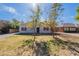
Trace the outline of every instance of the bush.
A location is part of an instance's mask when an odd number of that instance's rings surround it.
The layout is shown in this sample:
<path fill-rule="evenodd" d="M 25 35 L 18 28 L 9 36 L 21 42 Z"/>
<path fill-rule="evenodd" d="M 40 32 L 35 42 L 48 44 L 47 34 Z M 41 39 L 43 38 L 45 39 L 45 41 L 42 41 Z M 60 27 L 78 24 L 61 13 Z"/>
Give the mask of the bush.
<path fill-rule="evenodd" d="M 51 40 L 46 42 L 48 43 L 46 45 L 50 55 L 57 55 L 59 51 L 59 46 L 60 48 L 59 43 L 55 42 L 57 41 Z"/>
<path fill-rule="evenodd" d="M 23 46 L 30 46 L 28 47 L 32 46 L 34 41 L 30 39 L 28 40 L 24 40 L 23 42 Z"/>

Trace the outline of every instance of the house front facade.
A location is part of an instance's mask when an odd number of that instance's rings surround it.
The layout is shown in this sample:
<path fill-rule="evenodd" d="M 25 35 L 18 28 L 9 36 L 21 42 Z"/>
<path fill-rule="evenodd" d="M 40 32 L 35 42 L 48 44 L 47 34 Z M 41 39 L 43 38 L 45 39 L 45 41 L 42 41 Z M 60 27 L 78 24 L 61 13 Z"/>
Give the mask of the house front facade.
<path fill-rule="evenodd" d="M 49 29 L 51 28 L 45 25 L 44 27 L 44 24 L 42 24 L 39 26 L 34 27 L 36 28 L 32 27 L 31 28 L 26 25 L 22 24 L 19 28 L 19 32 L 22 33 L 30 33 L 28 34 L 33 33 L 35 33 L 39 34 L 44 33 L 44 34 L 48 33 L 52 33 L 53 32 Z"/>
<path fill-rule="evenodd" d="M 22 33 L 39 33 L 37 34 L 42 33 L 52 33 L 49 27 L 36 27 L 35 29 L 22 26 L 21 28 L 20 26 L 19 32 Z"/>

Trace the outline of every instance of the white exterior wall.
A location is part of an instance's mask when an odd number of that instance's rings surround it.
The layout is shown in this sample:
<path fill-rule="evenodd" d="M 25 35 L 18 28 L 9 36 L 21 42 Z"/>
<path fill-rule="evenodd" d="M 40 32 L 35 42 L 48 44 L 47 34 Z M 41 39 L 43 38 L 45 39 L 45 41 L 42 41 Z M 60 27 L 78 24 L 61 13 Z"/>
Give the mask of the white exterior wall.
<path fill-rule="evenodd" d="M 21 28 L 25 26 L 20 26 L 19 31 L 21 33 L 34 33 L 34 30 L 31 29 L 26 27 L 27 28 L 26 31 L 22 31 Z"/>
<path fill-rule="evenodd" d="M 48 31 L 43 29 L 43 27 L 40 28 L 40 33 L 52 33 L 50 29 L 50 27 Z"/>
<path fill-rule="evenodd" d="M 21 28 L 26 26 L 20 26 L 19 31 L 21 33 L 34 33 L 34 29 L 29 28 L 25 27 L 27 28 L 26 31 L 22 31 Z M 42 27 L 40 28 L 39 29 L 39 33 L 52 33 L 50 29 L 50 27 L 48 31 L 43 29 L 43 27 Z M 37 34 L 37 27 L 35 31 Z"/>

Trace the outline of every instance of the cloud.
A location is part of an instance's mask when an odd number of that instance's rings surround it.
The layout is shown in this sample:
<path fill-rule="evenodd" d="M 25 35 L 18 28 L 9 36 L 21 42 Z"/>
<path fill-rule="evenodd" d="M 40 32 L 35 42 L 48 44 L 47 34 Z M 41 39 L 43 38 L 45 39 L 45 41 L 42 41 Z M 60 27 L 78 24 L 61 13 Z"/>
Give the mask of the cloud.
<path fill-rule="evenodd" d="M 6 11 L 13 14 L 17 14 L 17 12 L 15 8 L 8 6 L 1 4 L 0 3 L 1 8 L 0 6 L 0 10 Z"/>
<path fill-rule="evenodd" d="M 5 6 L 5 10 L 11 13 L 16 14 L 17 14 L 16 9 L 12 7 Z"/>
<path fill-rule="evenodd" d="M 71 16 L 71 18 L 75 18 L 75 16 Z"/>

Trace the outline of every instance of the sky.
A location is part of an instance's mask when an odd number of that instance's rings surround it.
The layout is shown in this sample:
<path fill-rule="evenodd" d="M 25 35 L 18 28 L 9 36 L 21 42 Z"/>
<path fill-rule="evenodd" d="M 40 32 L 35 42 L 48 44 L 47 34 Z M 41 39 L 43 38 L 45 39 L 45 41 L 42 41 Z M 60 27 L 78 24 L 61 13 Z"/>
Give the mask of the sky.
<path fill-rule="evenodd" d="M 25 3 L 27 4 L 23 3 L 0 3 L 0 20 L 8 20 L 9 21 L 13 19 L 17 19 L 17 20 L 26 22 L 31 21 L 31 16 L 32 14 L 31 9 L 34 9 L 34 4 L 30 3 Z M 62 11 L 63 17 L 62 15 L 58 21 L 57 19 L 58 22 L 65 23 L 79 23 L 79 22 L 76 21 L 74 17 L 76 16 L 76 9 L 78 5 L 79 7 L 79 4 L 77 3 L 63 3 L 62 6 L 64 8 L 63 13 Z M 48 15 L 47 12 L 49 11 L 51 4 L 52 3 L 41 3 L 40 5 L 41 11 L 42 9 L 43 14 L 41 14 L 41 21 L 45 20 L 45 18 L 46 20 Z"/>

